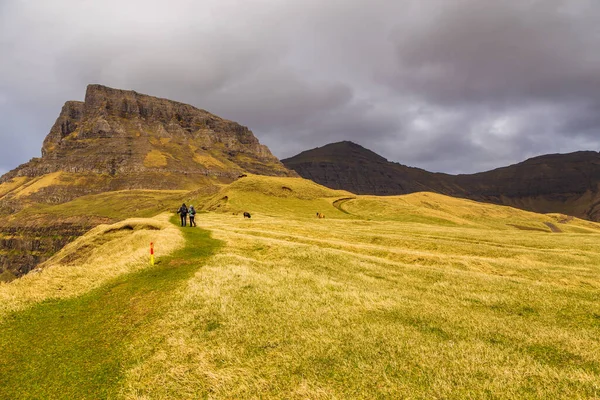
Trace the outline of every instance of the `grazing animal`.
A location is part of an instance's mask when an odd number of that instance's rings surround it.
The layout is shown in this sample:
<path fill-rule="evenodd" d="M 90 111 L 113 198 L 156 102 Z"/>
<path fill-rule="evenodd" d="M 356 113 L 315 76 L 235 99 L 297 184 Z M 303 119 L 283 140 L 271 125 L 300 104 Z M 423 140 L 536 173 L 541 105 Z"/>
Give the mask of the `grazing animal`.
<path fill-rule="evenodd" d="M 243 214 L 244 218 L 251 218 L 251 216 L 249 212 L 244 212 Z"/>
<path fill-rule="evenodd" d="M 325 215 L 321 213 L 317 213 L 317 217 L 320 219 L 326 218 L 325 217 Z"/>

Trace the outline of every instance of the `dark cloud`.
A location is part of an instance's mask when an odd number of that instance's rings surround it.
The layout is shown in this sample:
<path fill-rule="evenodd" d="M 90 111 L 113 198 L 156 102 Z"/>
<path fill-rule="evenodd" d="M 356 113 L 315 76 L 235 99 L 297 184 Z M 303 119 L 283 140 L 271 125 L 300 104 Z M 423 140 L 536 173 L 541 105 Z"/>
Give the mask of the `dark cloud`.
<path fill-rule="evenodd" d="M 583 98 L 597 98 L 600 87 L 600 56 L 596 50 L 600 45 L 600 5 L 592 1 L 516 1 L 484 2 L 476 0 L 457 0 L 440 4 L 440 9 L 422 25 L 398 28 L 394 35 L 399 65 L 395 83 L 400 91 L 410 91 L 430 101 L 446 104 L 492 102 L 496 106 L 506 103 L 529 101 L 564 101 Z"/>
<path fill-rule="evenodd" d="M 0 105 L 0 173 L 34 157 L 65 100 L 82 99 L 87 83 L 98 83 L 187 102 L 250 127 L 277 156 L 284 158 L 306 149 L 339 140 L 354 140 L 391 160 L 436 171 L 473 172 L 517 162 L 534 155 L 583 149 L 599 150 L 600 131 L 600 4 L 595 0 L 406 0 L 327 0 L 230 0 L 118 1 L 88 2 L 69 0 L 36 3 L 6 0 L 0 2 Z"/>

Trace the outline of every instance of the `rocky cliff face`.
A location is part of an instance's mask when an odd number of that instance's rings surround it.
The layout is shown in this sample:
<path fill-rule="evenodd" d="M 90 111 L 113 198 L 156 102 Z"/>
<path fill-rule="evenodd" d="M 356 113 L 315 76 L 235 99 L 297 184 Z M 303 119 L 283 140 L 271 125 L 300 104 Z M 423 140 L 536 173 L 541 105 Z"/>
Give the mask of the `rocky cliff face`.
<path fill-rule="evenodd" d="M 57 172 L 98 175 L 98 191 L 134 188 L 188 188 L 194 185 L 194 179 L 209 177 L 224 181 L 230 180 L 245 172 L 269 175 L 293 176 L 266 147 L 260 143 L 248 128 L 185 104 L 128 91 L 114 89 L 98 85 L 89 85 L 83 102 L 69 101 L 64 106 L 57 120 L 43 144 L 41 158 L 32 160 L 0 178 L 0 184 L 18 177 L 34 178 Z"/>
<path fill-rule="evenodd" d="M 90 225 L 57 221 L 56 224 L 43 226 L 5 226 L 1 227 L 0 244 L 0 281 L 8 281 L 25 274 L 32 270 L 37 265 L 45 261 L 67 244 L 90 229 Z"/>
<path fill-rule="evenodd" d="M 30 216 L 40 213 L 43 206 L 68 202 L 82 196 L 112 191 L 132 189 L 169 189 L 192 190 L 207 184 L 228 183 L 245 173 L 281 176 L 297 176 L 295 172 L 288 170 L 246 127 L 186 104 L 124 90 L 113 89 L 99 85 L 89 85 L 83 102 L 67 101 L 43 143 L 41 158 L 35 158 L 0 177 L 0 281 L 24 274 L 73 239 L 101 220 L 92 218 L 85 221 L 66 221 L 57 216 L 52 219 L 37 219 L 38 223 L 32 225 Z M 10 217 L 15 213 L 26 216 L 22 219 Z"/>
<path fill-rule="evenodd" d="M 549 155 L 533 158 L 521 163 L 491 171 L 467 175 L 452 175 L 435 173 L 390 162 L 369 150 L 350 142 L 340 142 L 309 150 L 282 161 L 288 168 L 293 169 L 303 177 L 332 188 L 346 190 L 359 194 L 393 195 L 424 191 L 430 191 L 448 195 L 515 207 L 542 213 L 556 212 L 596 221 L 600 221 L 600 154 L 592 151 Z"/>

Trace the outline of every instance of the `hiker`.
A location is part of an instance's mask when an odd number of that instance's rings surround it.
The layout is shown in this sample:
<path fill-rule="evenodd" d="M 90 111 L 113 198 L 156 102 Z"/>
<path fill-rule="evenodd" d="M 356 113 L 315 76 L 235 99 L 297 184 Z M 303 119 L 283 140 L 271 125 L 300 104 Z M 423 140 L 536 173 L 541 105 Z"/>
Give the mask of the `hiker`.
<path fill-rule="evenodd" d="M 190 205 L 189 210 L 189 215 L 190 227 L 195 227 L 196 225 L 195 220 L 196 210 L 195 210 L 193 205 Z"/>
<path fill-rule="evenodd" d="M 186 226 L 186 222 L 188 211 L 188 209 L 184 202 L 177 212 L 179 215 L 180 213 L 181 221 L 181 226 L 184 227 Z"/>

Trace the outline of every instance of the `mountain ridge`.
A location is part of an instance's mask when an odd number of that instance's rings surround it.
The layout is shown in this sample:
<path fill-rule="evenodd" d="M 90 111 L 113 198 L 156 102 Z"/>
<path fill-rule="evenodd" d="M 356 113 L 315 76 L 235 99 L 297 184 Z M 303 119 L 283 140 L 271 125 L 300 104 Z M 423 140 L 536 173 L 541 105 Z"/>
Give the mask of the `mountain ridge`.
<path fill-rule="evenodd" d="M 390 161 L 357 144 L 345 141 L 330 144 L 306 151 L 281 161 L 289 168 L 294 170 L 301 176 L 335 189 L 347 190 L 357 194 L 394 195 L 426 191 L 497 204 L 513 206 L 531 211 L 545 213 L 556 212 L 596 221 L 600 220 L 600 153 L 593 151 L 582 151 L 565 154 L 550 154 L 533 157 L 522 162 L 478 173 L 453 175 L 444 173 L 436 173 Z"/>

